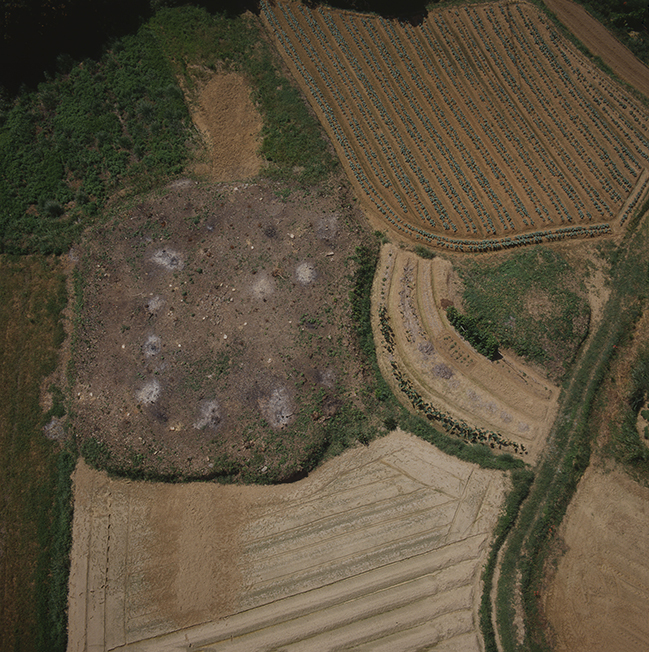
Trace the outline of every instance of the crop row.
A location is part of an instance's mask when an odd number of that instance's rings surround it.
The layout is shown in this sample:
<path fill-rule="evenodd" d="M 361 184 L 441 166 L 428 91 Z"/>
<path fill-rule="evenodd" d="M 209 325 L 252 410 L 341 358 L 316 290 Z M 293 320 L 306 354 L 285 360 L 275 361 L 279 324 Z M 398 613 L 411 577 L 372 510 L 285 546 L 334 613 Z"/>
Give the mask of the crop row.
<path fill-rule="evenodd" d="M 397 230 L 411 239 L 462 251 L 481 251 L 562 238 L 592 236 L 611 232 L 610 224 L 635 186 L 648 157 L 649 143 L 642 132 L 648 121 L 644 112 L 610 83 L 589 73 L 578 56 L 550 31 L 546 35 L 536 13 L 528 7 L 472 6 L 431 13 L 420 27 L 357 14 L 309 8 L 297 3 L 262 3 L 262 15 L 331 136 L 345 166 L 371 208 Z"/>
<path fill-rule="evenodd" d="M 430 403 L 425 401 L 414 388 L 411 381 L 401 372 L 396 362 L 392 359 L 390 363 L 393 375 L 401 392 L 407 397 L 413 408 L 431 421 L 435 421 L 442 425 L 449 434 L 460 437 L 473 444 L 484 444 L 496 449 L 510 448 L 517 453 L 528 454 L 524 445 L 510 440 L 495 432 L 481 428 L 472 427 L 464 421 L 456 419 L 448 414 L 436 408 Z M 380 326 L 388 353 L 393 354 L 395 343 L 394 333 L 390 324 L 386 306 L 381 306 L 379 313 Z"/>

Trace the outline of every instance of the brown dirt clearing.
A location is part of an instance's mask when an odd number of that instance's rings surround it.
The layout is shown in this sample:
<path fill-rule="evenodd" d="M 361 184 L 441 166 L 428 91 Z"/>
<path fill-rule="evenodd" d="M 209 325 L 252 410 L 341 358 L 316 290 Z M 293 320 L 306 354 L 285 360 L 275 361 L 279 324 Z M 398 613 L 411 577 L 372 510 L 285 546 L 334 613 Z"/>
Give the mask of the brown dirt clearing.
<path fill-rule="evenodd" d="M 221 181 L 225 182 L 251 179 L 259 173 L 264 163 L 258 152 L 261 143 L 260 138 L 262 123 L 261 117 L 250 99 L 250 89 L 244 78 L 236 73 L 217 73 L 209 76 L 207 81 L 201 83 L 194 102 L 189 102 L 192 118 L 203 138 L 206 147 L 205 162 L 195 163 L 194 173 L 211 181 Z"/>
<path fill-rule="evenodd" d="M 649 601 L 649 565 L 646 552 L 646 543 L 649 538 L 649 489 L 641 487 L 619 469 L 609 472 L 590 466 L 582 479 L 559 532 L 567 551 L 559 561 L 556 573 L 544 597 L 544 610 L 555 633 L 555 649 L 559 651 L 583 652 L 639 652 L 649 649 L 649 622 L 647 618 L 647 605 Z"/>
<path fill-rule="evenodd" d="M 82 339 L 77 358 L 77 384 L 74 394 L 77 434 L 80 441 L 97 440 L 96 462 L 115 469 L 183 477 L 222 474 L 249 481 L 263 474 L 268 481 L 284 480 L 310 467 L 323 445 L 324 431 L 346 403 L 365 409 L 358 396 L 367 384 L 365 367 L 356 352 L 346 297 L 351 286 L 349 258 L 365 239 L 356 210 L 347 207 L 345 185 L 279 200 L 274 183 L 202 185 L 185 178 L 116 212 L 113 220 L 94 229 L 81 249 L 79 266 L 85 280 Z"/>

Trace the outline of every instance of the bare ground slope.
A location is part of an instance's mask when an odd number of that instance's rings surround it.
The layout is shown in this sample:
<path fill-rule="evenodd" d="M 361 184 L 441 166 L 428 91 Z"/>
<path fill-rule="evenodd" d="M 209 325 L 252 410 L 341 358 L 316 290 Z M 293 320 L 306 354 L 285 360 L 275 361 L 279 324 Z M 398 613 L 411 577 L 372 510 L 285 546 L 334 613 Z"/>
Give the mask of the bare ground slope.
<path fill-rule="evenodd" d="M 477 618 L 482 564 L 506 488 L 504 474 L 480 469 L 445 455 L 415 437 L 397 431 L 367 447 L 353 448 L 296 484 L 271 487 L 251 487 L 198 484 L 181 486 L 113 480 L 80 464 L 75 474 L 74 540 L 70 581 L 69 652 L 108 650 L 185 650 L 188 645 L 216 650 L 317 649 L 409 650 L 439 643 L 439 649 L 480 650 Z"/>
<path fill-rule="evenodd" d="M 649 98 L 649 68 L 638 59 L 600 23 L 587 12 L 584 8 L 570 0 L 544 0 L 544 3 L 571 32 L 594 54 L 601 57 L 604 62 L 622 79 L 633 86 Z"/>

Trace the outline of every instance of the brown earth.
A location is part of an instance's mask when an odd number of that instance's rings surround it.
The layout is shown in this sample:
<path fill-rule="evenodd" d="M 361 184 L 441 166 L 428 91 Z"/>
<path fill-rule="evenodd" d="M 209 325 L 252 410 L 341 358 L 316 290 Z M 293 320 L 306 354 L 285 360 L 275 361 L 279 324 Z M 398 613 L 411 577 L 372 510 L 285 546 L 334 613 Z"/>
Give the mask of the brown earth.
<path fill-rule="evenodd" d="M 75 473 L 75 505 L 69 611 L 69 651 L 132 650 L 168 651 L 207 647 L 211 650 L 317 649 L 404 650 L 436 645 L 439 650 L 480 651 L 478 619 L 481 570 L 506 489 L 505 474 L 483 470 L 446 455 L 416 437 L 397 431 L 367 446 L 351 449 L 295 484 L 270 487 L 248 487 L 198 483 L 184 486 L 112 480 L 80 463 Z"/>
<path fill-rule="evenodd" d="M 542 0 L 548 9 L 554 13 L 557 17 L 592 53 L 600 57 L 618 76 L 649 98 L 649 68 L 619 41 L 598 21 L 594 18 L 581 6 L 569 0 Z"/>
<path fill-rule="evenodd" d="M 202 71 L 202 80 L 196 93 L 196 100 L 189 103 L 193 120 L 200 132 L 206 145 L 206 162 L 197 163 L 194 168 L 194 173 L 215 182 L 225 182 L 249 179 L 256 176 L 262 168 L 264 161 L 258 154 L 262 121 L 261 117 L 250 99 L 250 89 L 244 78 L 236 73 L 226 73 L 210 74 L 204 79 L 206 72 Z"/>
<path fill-rule="evenodd" d="M 329 190 L 329 196 L 299 193 L 285 200 L 276 196 L 277 185 L 260 181 L 246 184 L 203 184 L 184 178 L 116 212 L 114 218 L 92 230 L 81 249 L 79 266 L 84 278 L 82 343 L 77 354 L 77 385 L 74 391 L 77 434 L 81 442 L 99 442 L 90 453 L 112 468 L 152 474 L 191 476 L 235 475 L 249 480 L 263 473 L 269 481 L 285 479 L 305 470 L 321 448 L 330 421 L 338 416 L 343 405 L 365 406 L 358 397 L 366 385 L 366 370 L 355 352 L 350 314 L 345 300 L 351 286 L 349 258 L 366 237 L 360 230 L 358 213 L 346 206 L 344 184 Z"/>
<path fill-rule="evenodd" d="M 585 652 L 640 652 L 649 649 L 649 621 L 646 616 L 649 599 L 649 566 L 646 543 L 649 539 L 649 489 L 641 487 L 619 469 L 608 471 L 591 466 L 584 474 L 558 533 L 567 552 L 559 560 L 555 576 L 543 598 L 544 610 L 555 633 L 555 647 L 556 651 Z"/>

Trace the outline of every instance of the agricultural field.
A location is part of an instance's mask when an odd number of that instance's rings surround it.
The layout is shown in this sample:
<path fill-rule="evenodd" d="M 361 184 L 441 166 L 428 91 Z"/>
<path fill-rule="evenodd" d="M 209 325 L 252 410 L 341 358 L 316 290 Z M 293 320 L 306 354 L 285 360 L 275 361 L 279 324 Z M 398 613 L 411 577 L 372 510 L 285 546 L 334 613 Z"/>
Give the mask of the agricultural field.
<path fill-rule="evenodd" d="M 454 305 L 451 262 L 442 258 L 424 259 L 392 245 L 384 245 L 377 270 L 373 299 L 373 316 L 375 339 L 380 350 L 379 361 L 383 375 L 391 380 L 395 393 L 408 405 L 433 422 L 472 443 L 478 443 L 522 456 L 530 463 L 534 463 L 543 446 L 556 414 L 559 388 L 507 352 L 500 353 L 493 362 L 476 351 L 449 323 L 445 309 Z"/>
<path fill-rule="evenodd" d="M 536 8 L 523 2 L 474 5 L 433 10 L 419 25 L 324 8 L 312 9 L 296 3 L 262 3 L 262 18 L 278 49 L 323 124 L 373 224 L 413 243 L 430 244 L 461 252 L 486 251 L 512 246 L 617 233 L 626 223 L 649 189 L 649 118 L 644 107 L 603 74 L 558 33 Z"/>
<path fill-rule="evenodd" d="M 330 650 L 334 649 L 383 650 L 424 649 L 434 643 L 444 650 L 481 651 L 476 615 L 480 596 L 480 577 L 490 537 L 510 481 L 503 472 L 480 468 L 444 454 L 417 438 L 398 430 L 365 446 L 356 447 L 329 461 L 299 482 L 271 487 L 137 483 L 108 477 L 81 464 L 75 473 L 76 507 L 70 589 L 70 652 L 87 650 L 178 651 L 192 649 L 243 651 L 281 649 Z"/>

